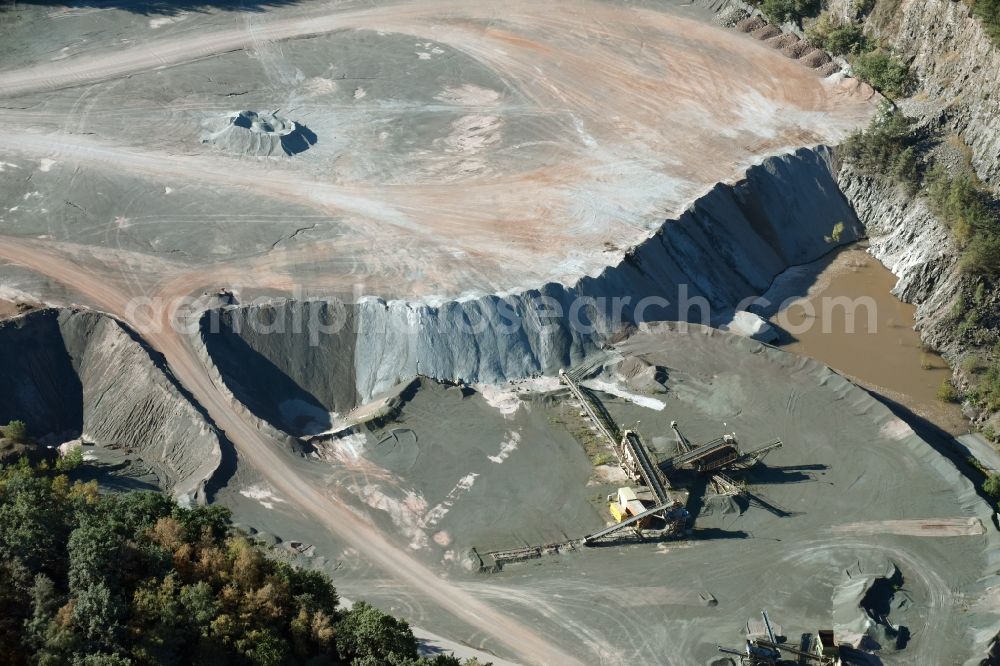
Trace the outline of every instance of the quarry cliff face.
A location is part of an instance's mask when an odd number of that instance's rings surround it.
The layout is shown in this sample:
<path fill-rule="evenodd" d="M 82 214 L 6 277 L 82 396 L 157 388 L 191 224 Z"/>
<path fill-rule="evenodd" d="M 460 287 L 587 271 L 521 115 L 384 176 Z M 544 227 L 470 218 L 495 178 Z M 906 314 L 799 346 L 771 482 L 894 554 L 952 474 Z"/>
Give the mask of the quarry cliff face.
<path fill-rule="evenodd" d="M 945 0 L 901 0 L 891 12 L 877 6 L 865 23 L 865 32 L 890 46 L 907 62 L 918 83 L 918 93 L 900 103 L 902 110 L 937 137 L 957 137 L 968 149 L 968 158 L 979 179 L 995 193 L 1000 193 L 1000 65 L 1000 52 L 964 2 Z M 973 278 L 961 273 L 957 262 L 960 250 L 946 226 L 929 207 L 925 196 L 913 195 L 891 183 L 871 178 L 846 165 L 838 174 L 838 182 L 864 224 L 871 241 L 871 254 L 883 262 L 900 280 L 893 292 L 900 298 L 917 306 L 916 323 L 924 341 L 939 351 L 955 367 L 971 344 L 956 331 L 953 310 L 964 289 L 969 289 Z M 844 18 L 852 15 L 851 0 L 831 0 L 829 11 Z"/>
<path fill-rule="evenodd" d="M 369 298 L 345 306 L 288 302 L 258 306 L 236 306 L 204 315 L 200 333 L 204 353 L 231 392 L 257 416 L 291 435 L 313 434 L 334 421 L 329 412 L 341 413 L 418 374 L 442 380 L 495 383 L 541 374 L 552 374 L 578 362 L 621 331 L 641 322 L 684 320 L 724 324 L 768 288 L 774 278 L 789 267 L 818 259 L 836 246 L 860 238 L 865 232 L 837 185 L 831 151 L 822 147 L 766 159 L 735 185 L 718 185 L 628 254 L 623 262 L 571 285 L 552 283 L 523 292 L 430 304 Z M 324 329 L 320 334 L 310 326 L 315 308 Z"/>
<path fill-rule="evenodd" d="M 996 192 L 1000 192 L 1000 60 L 1000 50 L 994 45 L 978 19 L 972 16 L 966 2 L 947 0 L 900 0 L 894 11 L 880 11 L 878 5 L 864 24 L 866 33 L 892 47 L 909 65 L 919 84 L 919 93 L 903 104 L 907 114 L 917 117 L 931 128 L 945 134 L 958 134 L 971 150 L 971 162 L 979 177 Z M 835 15 L 845 19 L 854 15 L 852 0 L 830 0 L 829 10 Z"/>
<path fill-rule="evenodd" d="M 952 307 L 962 290 L 963 276 L 958 267 L 959 250 L 950 231 L 937 218 L 926 199 L 912 196 L 894 183 L 860 173 L 858 169 L 846 165 L 839 171 L 838 180 L 844 194 L 852 204 L 866 230 L 869 241 L 869 252 L 889 269 L 898 279 L 892 293 L 901 300 L 916 305 L 916 326 L 924 342 L 940 352 L 951 364 L 957 360 L 962 350 L 962 345 L 955 335 L 952 319 Z"/>

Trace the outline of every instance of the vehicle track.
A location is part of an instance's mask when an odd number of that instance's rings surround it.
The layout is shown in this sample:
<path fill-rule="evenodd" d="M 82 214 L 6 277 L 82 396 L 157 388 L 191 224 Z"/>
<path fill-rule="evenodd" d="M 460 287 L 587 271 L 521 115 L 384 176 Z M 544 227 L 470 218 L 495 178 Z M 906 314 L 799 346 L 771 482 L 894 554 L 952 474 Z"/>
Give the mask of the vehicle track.
<path fill-rule="evenodd" d="M 333 500 L 310 480 L 297 474 L 284 458 L 279 446 L 236 412 L 230 401 L 214 383 L 188 341 L 174 329 L 164 308 L 158 314 L 160 327 L 146 327 L 145 340 L 165 357 L 168 367 L 235 447 L 238 453 L 287 499 L 310 514 L 346 544 L 356 549 L 387 574 L 429 598 L 438 606 L 460 620 L 469 623 L 504 646 L 526 663 L 557 664 L 576 664 L 581 662 L 552 643 L 479 599 L 473 594 L 439 577 L 429 568 L 411 557 L 347 507 Z M 32 243 L 6 238 L 0 248 L 0 259 L 28 268 L 66 285 L 93 300 L 94 305 L 132 325 L 125 317 L 130 297 L 103 276 L 86 269 Z M 165 302 L 182 295 L 161 293 Z"/>

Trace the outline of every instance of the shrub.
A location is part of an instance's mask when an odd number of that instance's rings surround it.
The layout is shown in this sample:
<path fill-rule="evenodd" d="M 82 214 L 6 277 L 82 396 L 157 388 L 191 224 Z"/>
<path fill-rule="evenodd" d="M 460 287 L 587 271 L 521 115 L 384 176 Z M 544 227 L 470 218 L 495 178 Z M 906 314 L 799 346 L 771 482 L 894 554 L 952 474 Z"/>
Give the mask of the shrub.
<path fill-rule="evenodd" d="M 806 32 L 806 39 L 814 46 L 838 55 L 846 55 L 850 53 L 859 53 L 868 49 L 867 41 L 863 33 L 861 26 L 853 22 L 847 23 L 842 22 L 829 13 L 824 13 Z"/>
<path fill-rule="evenodd" d="M 997 433 L 994 429 L 989 423 L 981 427 L 980 433 L 988 440 L 992 442 L 997 442 Z"/>
<path fill-rule="evenodd" d="M 888 97 L 902 97 L 908 95 L 913 86 L 913 80 L 907 65 L 890 51 L 881 48 L 873 51 L 862 53 L 855 58 L 852 63 L 853 72 L 859 78 L 868 83 L 874 88 Z"/>
<path fill-rule="evenodd" d="M 84 463 L 84 459 L 82 446 L 73 446 L 67 451 L 66 455 L 59 458 L 56 462 L 56 469 L 63 472 L 73 470 L 79 467 Z"/>
<path fill-rule="evenodd" d="M 977 306 L 982 306 L 984 303 L 986 295 L 985 286 L 984 282 L 979 282 L 976 286 L 974 293 L 973 300 Z"/>
<path fill-rule="evenodd" d="M 958 393 L 950 380 L 945 379 L 938 388 L 936 394 L 938 399 L 944 402 L 954 403 L 958 401 Z"/>
<path fill-rule="evenodd" d="M 986 191 L 982 189 L 966 174 L 951 178 L 942 167 L 936 165 L 928 172 L 927 183 L 928 194 L 937 213 L 952 231 L 956 239 L 963 249 L 960 265 L 964 271 L 977 275 L 1000 276 L 1000 219 L 994 211 L 996 206 Z M 980 301 L 985 297 L 985 286 L 981 292 L 978 286 L 975 298 Z"/>
<path fill-rule="evenodd" d="M 15 420 L 10 422 L 2 428 L 3 436 L 18 443 L 25 443 L 28 439 L 28 433 L 26 423 L 19 420 Z"/>
<path fill-rule="evenodd" d="M 595 454 L 592 458 L 592 464 L 595 466 L 599 466 L 608 464 L 613 461 L 613 457 L 606 453 L 602 452 Z"/>
<path fill-rule="evenodd" d="M 971 7 L 974 15 L 980 19 L 986 32 L 990 35 L 996 45 L 1000 48 L 1000 0 L 970 0 Z"/>
<path fill-rule="evenodd" d="M 851 6 L 852 11 L 856 17 L 863 17 L 869 14 L 875 6 L 877 0 L 853 0 Z"/>
<path fill-rule="evenodd" d="M 863 172 L 890 178 L 912 190 L 919 184 L 919 161 L 915 145 L 916 140 L 912 130 L 913 119 L 907 117 L 887 103 L 873 119 L 866 130 L 853 133 L 845 142 L 843 146 L 845 157 L 856 164 Z"/>
<path fill-rule="evenodd" d="M 979 326 L 980 322 L 980 316 L 978 310 L 972 309 L 966 312 L 964 317 L 958 325 L 957 330 L 959 337 L 964 337 Z"/>
<path fill-rule="evenodd" d="M 977 392 L 979 400 L 983 407 L 990 411 L 995 411 L 1000 410 L 1000 358 L 997 358 L 987 367 L 977 387 Z"/>
<path fill-rule="evenodd" d="M 843 222 L 838 222 L 832 227 L 830 236 L 825 236 L 824 239 L 827 243 L 838 243 L 841 241 L 842 235 L 845 229 L 845 226 Z"/>
<path fill-rule="evenodd" d="M 760 9 L 771 22 L 776 23 L 793 22 L 800 25 L 803 18 L 816 15 L 820 8 L 820 0 L 763 0 L 760 5 Z"/>
<path fill-rule="evenodd" d="M 964 294 L 959 294 L 952 306 L 950 316 L 957 321 L 961 321 L 964 317 L 965 313 L 967 310 L 967 303 Z"/>
<path fill-rule="evenodd" d="M 983 490 L 985 494 L 995 501 L 1000 499 L 1000 475 L 991 472 L 983 484 Z"/>
<path fill-rule="evenodd" d="M 968 374 L 975 374 L 981 370 L 981 362 L 978 356 L 973 354 L 964 358 L 961 362 L 961 367 L 964 372 Z"/>
<path fill-rule="evenodd" d="M 1000 274 L 1000 235 L 984 234 L 976 234 L 968 243 L 961 258 L 960 267 L 969 273 L 984 275 L 995 275 Z"/>
<path fill-rule="evenodd" d="M 910 145 L 897 154 L 891 166 L 891 174 L 894 180 L 903 185 L 911 195 L 916 192 L 919 184 L 920 175 L 919 172 L 919 162 L 915 146 Z"/>

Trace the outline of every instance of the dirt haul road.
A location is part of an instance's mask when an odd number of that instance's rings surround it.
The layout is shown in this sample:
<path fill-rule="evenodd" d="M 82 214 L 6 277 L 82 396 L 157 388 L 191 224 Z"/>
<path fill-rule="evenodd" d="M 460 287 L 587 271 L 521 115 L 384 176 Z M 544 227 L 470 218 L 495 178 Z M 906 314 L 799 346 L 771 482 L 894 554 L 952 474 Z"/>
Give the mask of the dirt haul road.
<path fill-rule="evenodd" d="M 107 52 L 94 45 L 87 53 L 0 73 L 0 97 L 19 99 L 0 112 L 0 151 L 62 162 L 102 174 L 130 174 L 154 183 L 171 182 L 257 195 L 333 216 L 348 230 L 342 236 L 366 236 L 372 249 L 325 247 L 330 257 L 366 265 L 370 275 L 389 265 L 410 290 L 391 297 L 454 296 L 466 290 L 490 293 L 595 275 L 717 183 L 734 180 L 763 155 L 840 139 L 872 115 L 871 90 L 851 79 L 827 78 L 751 38 L 676 14 L 603 2 L 509 3 L 432 0 L 367 6 L 306 4 L 253 15 L 238 28 L 213 25 L 138 39 L 133 47 Z M 239 159 L 199 143 L 198 124 L 236 104 L 281 106 L 320 136 L 314 147 L 290 160 Z M 209 61 L 213 75 L 229 81 L 210 94 L 195 91 Z M 290 78 L 253 69 L 276 58 Z M 359 55 L 359 40 L 371 40 L 378 55 Z M 187 249 L 156 244 L 159 252 Z M 243 212 L 235 196 L 231 210 Z M 362 82 L 350 77 L 370 71 Z"/>
<path fill-rule="evenodd" d="M 85 53 L 0 73 L 0 155 L 27 159 L 9 169 L 13 205 L 0 218 L 0 258 L 75 288 L 95 305 L 137 328 L 248 462 L 283 495 L 400 582 L 498 641 L 527 662 L 575 664 L 573 657 L 399 550 L 361 518 L 293 471 L 279 448 L 246 419 L 212 378 L 182 333 L 169 324 L 169 303 L 219 285 L 285 290 L 304 285 L 337 291 L 360 281 L 375 295 L 456 296 L 466 288 L 496 291 L 595 274 L 717 182 L 738 178 L 747 165 L 779 150 L 836 140 L 867 120 L 873 110 L 868 91 L 847 80 L 827 79 L 750 38 L 670 13 L 607 2 L 425 0 L 372 5 L 307 3 L 238 17 L 238 27 L 218 24 L 231 13 L 191 20 L 183 30 L 162 36 L 97 33 Z M 236 225 L 251 193 L 336 219 L 329 234 L 270 251 L 197 255 L 207 237 L 176 232 L 164 208 L 144 211 L 139 185 L 123 185 L 122 209 L 95 220 L 63 198 L 77 178 L 93 190 L 129 177 L 162 191 L 169 183 L 210 201 Z M 321 141 L 297 159 L 266 161 L 223 154 L 198 141 L 199 121 L 230 109 L 226 86 L 195 94 L 202 72 L 187 76 L 188 69 L 210 61 L 222 78 L 265 91 L 299 85 L 255 67 L 273 54 L 276 41 L 290 70 L 323 64 L 309 80 L 324 85 L 294 91 L 307 122 Z M 407 57 L 378 74 L 399 77 L 384 91 L 336 98 L 331 62 L 362 71 L 369 63 L 355 55 L 354 31 L 376 43 L 375 60 Z M 350 162 L 379 148 L 370 130 L 377 125 L 399 130 L 398 140 L 372 158 L 371 174 Z M 137 239 L 132 247 L 109 247 L 126 212 L 144 221 L 127 229 Z M 138 296 L 153 300 L 156 327 L 137 319 L 131 307 Z M 70 207 L 64 233 L 37 242 L 52 217 Z M 81 241 L 82 229 L 108 228 L 102 240 Z M 434 46 L 415 54 L 413 40 Z M 300 37 L 329 39 L 313 47 Z M 256 109 L 276 101 L 260 96 Z M 403 86 L 416 76 L 418 91 Z M 250 234 L 242 225 L 229 236 Z M 193 255 L 188 265 L 173 259 Z"/>
<path fill-rule="evenodd" d="M 250 423 L 239 416 L 228 398 L 219 390 L 192 349 L 170 320 L 170 313 L 165 309 L 160 312 L 155 326 L 123 320 L 142 331 L 145 341 L 162 354 L 177 380 L 187 389 L 243 457 L 294 504 L 310 514 L 345 543 L 358 550 L 372 563 L 406 586 L 425 595 L 444 610 L 495 639 L 526 663 L 557 664 L 582 663 L 519 623 L 445 580 L 392 544 L 366 521 L 296 474 L 283 458 L 278 444 L 269 440 Z M 91 272 L 37 246 L 5 238 L 0 248 L 0 259 L 28 268 L 67 285 L 91 299 L 97 307 L 119 317 L 128 311 L 129 297 L 104 276 Z M 179 294 L 160 294 L 164 302 L 173 302 Z"/>

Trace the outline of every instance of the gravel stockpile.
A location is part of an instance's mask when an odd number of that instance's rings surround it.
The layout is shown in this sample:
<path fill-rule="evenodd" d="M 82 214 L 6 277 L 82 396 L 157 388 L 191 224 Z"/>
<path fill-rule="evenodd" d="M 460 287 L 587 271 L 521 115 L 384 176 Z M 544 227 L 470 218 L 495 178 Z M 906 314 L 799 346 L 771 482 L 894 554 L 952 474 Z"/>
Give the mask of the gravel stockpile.
<path fill-rule="evenodd" d="M 772 48 L 781 50 L 794 45 L 800 41 L 799 37 L 793 33 L 784 33 L 767 39 L 766 38 L 765 43 Z"/>
<path fill-rule="evenodd" d="M 735 29 L 740 32 L 747 33 L 752 33 L 768 25 L 764 18 L 758 15 L 754 15 L 746 18 L 740 21 L 735 25 Z"/>
<path fill-rule="evenodd" d="M 780 28 L 773 25 L 767 24 L 753 31 L 751 34 L 755 39 L 762 40 L 767 40 L 782 34 Z"/>
<path fill-rule="evenodd" d="M 317 140 L 316 135 L 302 125 L 272 113 L 260 113 L 245 110 L 229 114 L 222 119 L 214 119 L 206 122 L 207 131 L 202 138 L 203 143 L 211 144 L 231 154 L 253 156 L 293 155 L 309 149 Z"/>
<path fill-rule="evenodd" d="M 788 57 L 798 59 L 816 50 L 815 48 L 803 40 L 800 40 L 782 49 L 782 53 Z"/>
<path fill-rule="evenodd" d="M 819 49 L 814 49 L 801 57 L 801 61 L 809 67 L 816 68 L 832 63 L 831 57 L 826 52 Z"/>

